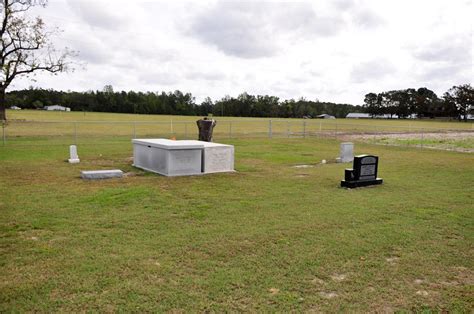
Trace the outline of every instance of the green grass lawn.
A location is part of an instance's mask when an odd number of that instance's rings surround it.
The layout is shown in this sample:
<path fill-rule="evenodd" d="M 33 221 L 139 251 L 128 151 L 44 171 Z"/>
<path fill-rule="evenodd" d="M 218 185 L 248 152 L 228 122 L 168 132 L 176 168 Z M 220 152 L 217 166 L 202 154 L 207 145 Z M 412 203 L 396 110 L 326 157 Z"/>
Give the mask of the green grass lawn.
<path fill-rule="evenodd" d="M 87 112 L 69 112 L 34 110 L 8 110 L 7 115 L 10 119 L 4 128 L 0 129 L 0 144 L 13 145 L 62 145 L 66 142 L 80 144 L 104 143 L 108 144 L 133 138 L 164 138 L 197 139 L 197 131 L 196 120 L 201 117 L 185 116 L 148 115 Z M 346 135 L 394 134 L 403 133 L 420 134 L 430 132 L 444 132 L 448 130 L 453 130 L 457 132 L 474 132 L 474 127 L 473 123 L 446 121 L 379 119 L 281 119 L 258 118 L 216 117 L 217 125 L 214 130 L 214 137 L 217 142 L 234 138 L 264 138 L 327 137 L 343 139 Z M 439 147 L 458 147 L 466 144 L 468 149 L 473 149 L 470 141 L 463 143 L 461 137 L 461 143 L 452 140 L 448 145 L 435 145 Z M 414 143 L 390 143 L 397 145 L 417 145 Z"/>
<path fill-rule="evenodd" d="M 168 124 L 172 121 L 177 123 L 184 122 L 194 122 L 201 117 L 191 116 L 155 115 L 135 114 L 113 113 L 89 112 L 69 112 L 55 111 L 33 110 L 7 110 L 7 115 L 10 120 L 45 122 L 43 121 L 82 122 L 154 122 L 159 122 Z M 471 122 L 458 122 L 454 120 L 450 121 L 430 120 L 392 119 L 311 119 L 305 121 L 309 124 L 315 124 L 319 129 L 319 123 L 322 123 L 322 127 L 328 126 L 332 126 L 337 123 L 340 128 L 345 128 L 352 129 L 352 126 L 362 125 L 368 127 L 369 130 L 373 127 L 392 129 L 401 128 L 413 128 L 414 131 L 419 128 L 438 129 L 466 129 L 470 130 L 474 129 L 474 124 Z M 215 116 L 214 119 L 225 122 L 229 121 L 242 122 L 242 124 L 256 122 L 267 122 L 270 118 L 225 117 Z M 305 119 L 292 119 L 272 118 L 272 120 L 279 120 L 296 124 L 300 124 Z M 267 123 L 263 123 L 264 127 L 267 128 Z M 284 127 L 288 126 L 284 123 Z"/>
<path fill-rule="evenodd" d="M 81 164 L 66 164 L 69 140 L 52 145 L 0 147 L 0 312 L 51 311 L 180 311 L 184 312 L 227 311 L 421 311 L 425 309 L 472 312 L 474 301 L 473 243 L 474 239 L 474 160 L 471 154 L 360 144 L 356 144 L 356 154 L 371 153 L 380 156 L 379 175 L 386 181 L 380 186 L 350 190 L 339 188 L 346 164 L 319 164 L 322 159 L 332 160 L 338 155 L 339 141 L 325 139 L 234 139 L 222 141 L 235 145 L 236 173 L 170 178 L 143 172 L 131 166 L 132 149 L 129 139 L 119 139 L 104 144 L 99 140 L 78 146 Z M 102 181 L 82 181 L 79 170 L 120 168 L 129 174 L 125 178 Z M 309 164 L 315 167 L 294 168 L 298 164 Z"/>

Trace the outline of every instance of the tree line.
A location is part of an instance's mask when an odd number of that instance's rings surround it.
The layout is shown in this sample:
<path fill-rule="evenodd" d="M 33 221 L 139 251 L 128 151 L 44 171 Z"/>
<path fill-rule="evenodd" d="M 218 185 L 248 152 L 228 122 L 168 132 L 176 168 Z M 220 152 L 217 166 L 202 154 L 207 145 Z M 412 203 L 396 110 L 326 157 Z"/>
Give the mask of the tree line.
<path fill-rule="evenodd" d="M 6 103 L 10 106 L 16 106 L 26 109 L 41 109 L 46 106 L 53 105 L 60 105 L 68 107 L 73 111 L 115 112 L 120 113 L 184 115 L 192 115 L 205 116 L 209 114 L 216 116 L 296 118 L 309 117 L 314 117 L 321 114 L 329 114 L 338 117 L 344 117 L 350 112 L 362 112 L 362 106 L 356 106 L 348 104 L 340 104 L 315 100 L 298 99 L 282 100 L 275 96 L 263 95 L 251 95 L 245 92 L 235 97 L 226 96 L 215 101 L 208 97 L 204 99 L 201 103 L 197 103 L 191 93 L 184 93 L 178 90 L 171 92 L 154 92 L 114 91 L 112 86 L 108 85 L 100 91 L 79 92 L 32 88 L 8 92 L 6 96 Z"/>
<path fill-rule="evenodd" d="M 365 112 L 370 114 L 373 117 L 385 115 L 392 117 L 396 115 L 399 118 L 406 118 L 414 115 L 418 118 L 448 117 L 467 120 L 467 115 L 472 113 L 474 109 L 474 90 L 469 83 L 462 85 L 454 86 L 444 93 L 441 98 L 437 96 L 435 92 L 424 87 L 416 89 L 412 88 L 401 90 L 395 90 L 378 93 L 369 93 L 365 95 L 363 108 Z"/>
<path fill-rule="evenodd" d="M 112 85 L 107 85 L 100 91 L 75 92 L 71 91 L 58 91 L 51 89 L 32 88 L 8 92 L 6 96 L 6 103 L 10 106 L 16 106 L 26 109 L 40 109 L 50 105 L 62 105 L 68 107 L 73 111 L 88 111 L 145 114 L 157 114 L 205 116 L 209 114 L 216 116 L 299 118 L 306 117 L 315 117 L 321 114 L 328 114 L 342 119 L 350 112 L 363 112 L 368 113 L 374 117 L 383 116 L 406 118 L 414 115 L 418 118 L 424 118 L 447 117 L 459 119 L 467 119 L 467 115 L 472 113 L 474 106 L 474 91 L 470 84 L 465 84 L 451 87 L 442 97 L 438 97 L 435 92 L 424 87 L 416 89 L 412 88 L 365 94 L 363 106 L 356 106 L 348 104 L 341 104 L 316 100 L 299 99 L 281 100 L 277 96 L 261 95 L 252 95 L 244 92 L 236 97 L 227 96 L 215 101 L 208 97 L 204 99 L 201 103 L 197 103 L 191 93 L 184 93 L 178 90 L 171 92 L 143 92 L 127 91 L 114 92 Z"/>

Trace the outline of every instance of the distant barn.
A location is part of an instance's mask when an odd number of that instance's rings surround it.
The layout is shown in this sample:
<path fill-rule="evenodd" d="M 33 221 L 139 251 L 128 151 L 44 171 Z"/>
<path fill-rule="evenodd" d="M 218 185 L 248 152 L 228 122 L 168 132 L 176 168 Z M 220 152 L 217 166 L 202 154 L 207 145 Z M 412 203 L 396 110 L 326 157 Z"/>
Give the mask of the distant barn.
<path fill-rule="evenodd" d="M 367 113 L 348 113 L 346 116 L 346 118 L 351 118 L 355 119 L 364 118 L 371 118 L 371 115 Z"/>
<path fill-rule="evenodd" d="M 68 107 L 66 107 L 58 105 L 52 105 L 50 106 L 45 106 L 44 109 L 50 111 L 70 111 L 70 108 Z"/>
<path fill-rule="evenodd" d="M 316 116 L 316 118 L 323 119 L 335 119 L 335 116 L 334 116 L 327 114 L 323 114 Z"/>
<path fill-rule="evenodd" d="M 391 114 L 384 114 L 372 116 L 371 114 L 367 113 L 350 113 L 346 115 L 346 118 L 359 119 L 373 118 L 380 119 L 399 119 L 399 116 L 395 114 L 389 115 Z M 412 114 L 404 118 L 412 119 L 416 119 L 416 114 Z"/>

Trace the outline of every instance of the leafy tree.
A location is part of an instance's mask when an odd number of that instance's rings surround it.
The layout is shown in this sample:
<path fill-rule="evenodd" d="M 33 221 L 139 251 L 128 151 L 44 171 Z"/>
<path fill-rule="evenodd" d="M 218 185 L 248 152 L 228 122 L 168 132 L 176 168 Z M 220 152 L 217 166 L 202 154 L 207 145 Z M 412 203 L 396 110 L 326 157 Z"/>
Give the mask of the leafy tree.
<path fill-rule="evenodd" d="M 454 104 L 456 107 L 459 119 L 463 118 L 467 122 L 467 115 L 471 113 L 474 109 L 474 90 L 470 84 L 463 84 L 465 85 L 454 86 L 447 91 L 444 96 L 445 101 L 448 103 Z"/>
<path fill-rule="evenodd" d="M 214 105 L 212 100 L 210 97 L 206 97 L 199 107 L 198 114 L 198 115 L 203 116 L 207 116 L 208 114 L 213 112 L 213 107 Z"/>
<path fill-rule="evenodd" d="M 9 86 L 17 77 L 24 76 L 28 76 L 38 71 L 46 71 L 52 73 L 56 73 L 64 71 L 68 68 L 67 59 L 73 53 L 68 50 L 61 52 L 56 51 L 50 39 L 51 32 L 47 31 L 45 26 L 41 18 L 29 19 L 24 13 L 37 4 L 45 7 L 46 1 L 30 0 L 0 0 L 0 13 L 1 17 L 0 34 L 1 38 L 0 47 L 0 120 L 6 120 L 6 114 L 5 110 L 6 104 L 6 90 Z"/>
<path fill-rule="evenodd" d="M 369 93 L 365 95 L 364 100 L 364 107 L 365 111 L 371 115 L 373 119 L 373 117 L 382 114 L 381 99 L 377 94 L 373 93 Z"/>
<path fill-rule="evenodd" d="M 35 100 L 32 104 L 33 108 L 38 109 L 42 109 L 44 105 L 43 104 L 40 100 Z"/>
<path fill-rule="evenodd" d="M 418 118 L 425 117 L 434 117 L 435 107 L 439 100 L 437 94 L 432 91 L 424 87 L 417 89 L 414 102 L 412 112 L 416 113 Z"/>
<path fill-rule="evenodd" d="M 396 109 L 395 107 L 395 112 L 399 118 L 405 118 L 411 115 L 411 109 L 413 106 L 416 92 L 415 89 L 407 89 L 405 90 L 401 90 L 395 91 L 392 95 L 397 104 Z"/>

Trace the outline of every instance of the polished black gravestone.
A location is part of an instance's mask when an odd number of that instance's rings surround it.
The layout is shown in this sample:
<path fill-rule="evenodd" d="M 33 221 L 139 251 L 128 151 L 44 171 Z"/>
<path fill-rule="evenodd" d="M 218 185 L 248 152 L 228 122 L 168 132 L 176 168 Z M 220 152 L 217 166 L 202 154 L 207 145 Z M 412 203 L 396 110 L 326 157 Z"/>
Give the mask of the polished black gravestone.
<path fill-rule="evenodd" d="M 213 119 L 209 119 L 205 116 L 204 118 L 197 121 L 196 121 L 199 131 L 199 135 L 198 139 L 201 141 L 212 142 L 213 130 L 217 122 Z"/>
<path fill-rule="evenodd" d="M 378 164 L 378 156 L 368 155 L 360 155 L 354 157 L 353 164 L 353 169 L 345 169 L 345 179 L 341 181 L 341 187 L 353 188 L 365 186 L 382 184 L 384 179 L 377 178 Z"/>

